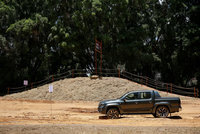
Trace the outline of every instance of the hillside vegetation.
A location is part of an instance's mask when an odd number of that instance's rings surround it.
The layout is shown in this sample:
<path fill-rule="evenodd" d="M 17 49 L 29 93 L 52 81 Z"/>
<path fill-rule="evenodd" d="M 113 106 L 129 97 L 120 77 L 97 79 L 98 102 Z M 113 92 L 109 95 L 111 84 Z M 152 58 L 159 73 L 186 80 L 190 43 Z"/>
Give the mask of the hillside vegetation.
<path fill-rule="evenodd" d="M 190 80 L 195 78 L 199 81 L 191 84 L 200 87 L 200 59 L 199 34 L 200 0 L 107 0 L 15 0 L 0 0 L 0 79 L 0 92 L 3 96 L 6 92 L 5 88 L 22 86 L 23 80 L 27 80 L 31 82 L 39 81 L 53 74 L 61 73 L 73 69 L 90 69 L 94 72 L 94 55 L 95 39 L 102 41 L 103 47 L 103 59 L 102 67 L 106 69 L 116 69 L 118 65 L 124 66 L 126 71 L 148 77 L 154 78 L 157 73 L 161 74 L 161 81 L 182 86 L 189 86 Z M 100 58 L 98 54 L 98 62 Z"/>

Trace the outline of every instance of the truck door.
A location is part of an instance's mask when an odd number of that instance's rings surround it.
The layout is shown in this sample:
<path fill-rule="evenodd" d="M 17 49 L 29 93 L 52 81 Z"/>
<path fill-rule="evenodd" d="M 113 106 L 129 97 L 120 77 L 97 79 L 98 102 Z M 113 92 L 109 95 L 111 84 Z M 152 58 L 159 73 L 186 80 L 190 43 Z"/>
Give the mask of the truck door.
<path fill-rule="evenodd" d="M 122 109 L 124 113 L 150 113 L 152 109 L 153 105 L 152 99 L 151 92 L 134 92 L 129 94 L 124 98 L 124 102 L 125 103 L 121 104 L 121 109 Z"/>
<path fill-rule="evenodd" d="M 137 112 L 140 113 L 150 113 L 152 110 L 153 106 L 152 93 L 150 92 L 140 92 L 138 93 L 137 106 Z"/>
<path fill-rule="evenodd" d="M 138 105 L 137 107 L 138 101 L 137 102 L 138 98 L 138 92 L 133 92 L 129 94 L 124 98 L 124 102 L 125 103 L 121 104 L 121 108 L 124 113 L 133 113 L 137 112 Z"/>

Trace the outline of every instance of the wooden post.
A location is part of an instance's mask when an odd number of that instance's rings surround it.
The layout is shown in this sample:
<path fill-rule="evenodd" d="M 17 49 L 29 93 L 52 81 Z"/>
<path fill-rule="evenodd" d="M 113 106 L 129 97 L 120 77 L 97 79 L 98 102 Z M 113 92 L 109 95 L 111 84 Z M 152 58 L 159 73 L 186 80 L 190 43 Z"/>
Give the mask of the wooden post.
<path fill-rule="evenodd" d="M 52 74 L 52 83 L 54 80 L 54 76 Z"/>
<path fill-rule="evenodd" d="M 118 69 L 118 75 L 120 79 L 120 69 Z"/>
<path fill-rule="evenodd" d="M 100 42 L 95 39 L 95 51 L 94 49 L 95 53 L 94 51 L 95 57 L 94 55 L 95 60 L 94 58 L 95 64 L 95 70 L 97 76 L 97 53 L 101 54 L 100 55 L 100 76 L 102 73 L 102 41 Z"/>
<path fill-rule="evenodd" d="M 101 58 L 100 61 L 100 72 L 101 74 L 99 75 L 102 75 L 102 42 L 101 40 L 100 47 L 101 47 L 100 50 L 100 55 L 101 53 L 100 58 Z"/>
<path fill-rule="evenodd" d="M 33 87 L 33 83 L 31 83 L 31 90 Z"/>
<path fill-rule="evenodd" d="M 94 49 L 95 54 L 94 59 L 95 57 L 95 72 L 97 76 L 97 55 L 96 46 L 97 40 L 95 38 L 95 51 Z"/>
<path fill-rule="evenodd" d="M 171 94 L 172 92 L 172 82 L 171 84 Z"/>
<path fill-rule="evenodd" d="M 146 87 L 148 83 L 148 77 L 146 77 Z"/>
<path fill-rule="evenodd" d="M 72 70 L 72 78 L 74 78 L 74 70 Z"/>
<path fill-rule="evenodd" d="M 199 89 L 197 89 L 197 97 L 199 97 Z"/>
<path fill-rule="evenodd" d="M 155 89 L 157 89 L 157 82 L 158 81 L 154 80 L 155 84 Z"/>
<path fill-rule="evenodd" d="M 167 85 L 167 94 L 168 92 L 168 83 Z"/>
<path fill-rule="evenodd" d="M 97 53 L 95 49 L 95 70 L 97 76 Z"/>
<path fill-rule="evenodd" d="M 7 94 L 9 94 L 10 88 L 7 88 Z"/>
<path fill-rule="evenodd" d="M 194 86 L 194 97 L 196 97 L 196 93 L 195 88 Z"/>

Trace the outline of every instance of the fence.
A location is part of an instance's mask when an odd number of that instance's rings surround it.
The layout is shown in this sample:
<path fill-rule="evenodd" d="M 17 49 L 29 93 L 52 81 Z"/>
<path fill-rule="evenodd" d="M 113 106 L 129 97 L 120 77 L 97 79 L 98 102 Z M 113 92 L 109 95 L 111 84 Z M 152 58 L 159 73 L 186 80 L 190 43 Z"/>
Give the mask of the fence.
<path fill-rule="evenodd" d="M 30 82 L 30 84 L 26 86 L 16 87 L 12 88 L 8 87 L 10 88 L 7 88 L 7 94 L 13 93 L 22 92 L 26 90 L 29 90 L 33 88 L 38 88 L 36 87 L 42 86 L 46 84 L 52 83 L 52 82 L 67 78 L 80 77 L 84 77 L 88 76 L 86 74 L 86 70 L 70 70 L 66 72 L 53 75 L 51 75 L 45 79 L 40 81 L 34 82 Z"/>
<path fill-rule="evenodd" d="M 102 72 L 97 72 L 97 74 L 92 70 L 90 71 L 83 69 L 74 69 L 66 72 L 54 75 L 52 75 L 45 79 L 40 81 L 35 82 L 31 82 L 28 86 L 25 86 L 13 88 L 7 88 L 7 94 L 13 93 L 20 92 L 41 86 L 45 85 L 46 84 L 52 83 L 52 82 L 67 78 L 82 77 L 88 77 L 88 76 L 96 74 L 97 75 L 103 77 L 117 77 L 124 78 L 142 85 L 146 85 L 146 86 L 154 88 L 158 90 L 182 95 L 187 96 L 195 97 L 199 97 L 199 90 L 194 87 L 190 88 L 181 87 L 173 84 L 171 83 L 164 83 L 150 78 L 145 76 L 141 76 L 125 71 L 123 71 L 119 69 L 102 69 Z"/>
<path fill-rule="evenodd" d="M 145 76 L 140 76 L 124 71 L 121 73 L 121 77 L 122 76 L 125 78 L 138 83 L 143 85 L 147 85 L 146 86 L 154 88 L 158 90 L 167 92 L 168 93 L 173 93 L 182 95 L 187 96 L 195 97 L 199 97 L 199 90 L 194 87 L 190 88 L 181 87 L 173 84 L 171 83 L 166 83 L 155 80 Z"/>

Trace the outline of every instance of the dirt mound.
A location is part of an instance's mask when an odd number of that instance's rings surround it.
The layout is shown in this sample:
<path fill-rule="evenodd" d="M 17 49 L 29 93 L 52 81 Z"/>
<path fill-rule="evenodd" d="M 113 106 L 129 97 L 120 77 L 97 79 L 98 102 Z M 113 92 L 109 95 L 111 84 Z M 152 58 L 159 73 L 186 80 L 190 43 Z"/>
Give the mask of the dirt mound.
<path fill-rule="evenodd" d="M 93 101 L 98 101 L 108 99 L 118 98 L 122 96 L 124 94 L 129 91 L 138 90 L 151 90 L 153 89 L 145 86 L 142 86 L 138 84 L 125 79 L 112 77 L 104 77 L 101 79 L 92 79 L 85 77 L 76 77 L 78 78 L 74 78 L 66 79 L 62 80 L 51 83 L 53 86 L 53 93 L 49 93 L 49 84 L 36 88 L 26 91 L 5 96 L 4 98 L 18 99 L 35 100 L 63 100 L 61 101 L 70 100 L 74 100 Z M 178 96 L 176 95 L 169 94 L 162 92 L 160 92 L 162 96 Z M 189 98 L 191 97 L 186 97 Z"/>

